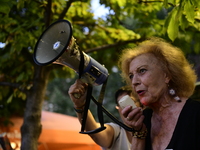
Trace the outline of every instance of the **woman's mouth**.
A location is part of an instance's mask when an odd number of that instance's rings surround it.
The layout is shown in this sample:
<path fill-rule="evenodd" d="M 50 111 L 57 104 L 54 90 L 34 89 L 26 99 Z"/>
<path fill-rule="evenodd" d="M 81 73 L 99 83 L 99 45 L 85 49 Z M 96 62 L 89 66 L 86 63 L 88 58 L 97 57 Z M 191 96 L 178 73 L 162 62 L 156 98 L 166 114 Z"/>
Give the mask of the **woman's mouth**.
<path fill-rule="evenodd" d="M 145 90 L 138 90 L 137 93 L 140 97 L 141 96 L 145 93 Z"/>

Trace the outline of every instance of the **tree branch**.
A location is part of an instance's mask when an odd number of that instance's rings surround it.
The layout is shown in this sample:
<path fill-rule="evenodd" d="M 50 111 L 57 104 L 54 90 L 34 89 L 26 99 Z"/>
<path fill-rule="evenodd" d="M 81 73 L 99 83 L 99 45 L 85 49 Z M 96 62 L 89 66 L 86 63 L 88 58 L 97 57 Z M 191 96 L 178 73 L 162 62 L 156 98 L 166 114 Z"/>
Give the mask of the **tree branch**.
<path fill-rule="evenodd" d="M 26 93 L 27 91 L 27 90 L 26 86 L 23 86 L 22 84 L 7 82 L 0 82 L 0 86 L 10 86 L 8 87 L 19 89 L 21 92 Z"/>
<path fill-rule="evenodd" d="M 20 84 L 7 82 L 0 82 L 0 85 L 3 86 L 9 86 L 15 88 L 19 88 L 20 86 Z"/>
<path fill-rule="evenodd" d="M 103 50 L 111 48 L 120 46 L 125 44 L 132 43 L 136 43 L 140 42 L 144 40 L 144 38 L 139 38 L 141 39 L 134 39 L 125 41 L 121 41 L 113 44 L 104 45 L 94 48 L 86 50 L 85 53 L 91 53 L 91 52 Z"/>
<path fill-rule="evenodd" d="M 48 0 L 47 7 L 46 5 L 45 11 L 46 9 L 45 14 L 45 18 L 44 16 L 45 20 L 45 27 L 48 27 L 50 25 L 52 16 L 52 11 L 51 10 L 52 4 L 52 0 Z"/>
<path fill-rule="evenodd" d="M 74 1 L 78 1 L 76 0 L 68 0 L 70 1 L 66 1 L 66 6 L 62 12 L 59 17 L 59 19 L 63 19 L 65 16 L 65 15 L 69 9 L 71 5 Z"/>
<path fill-rule="evenodd" d="M 68 0 L 70 1 L 66 1 L 66 6 L 62 12 L 59 17 L 59 19 L 63 19 L 65 16 L 70 7 L 73 2 L 81 1 L 82 3 L 82 0 Z"/>
<path fill-rule="evenodd" d="M 148 4 L 146 3 L 151 3 L 160 2 L 158 3 L 162 2 L 163 4 L 163 1 L 155 1 L 157 0 L 153 1 L 154 0 L 150 1 L 147 1 L 139 0 L 139 3 L 143 3 Z M 169 5 L 174 7 L 174 5 L 173 4 L 168 2 Z"/>

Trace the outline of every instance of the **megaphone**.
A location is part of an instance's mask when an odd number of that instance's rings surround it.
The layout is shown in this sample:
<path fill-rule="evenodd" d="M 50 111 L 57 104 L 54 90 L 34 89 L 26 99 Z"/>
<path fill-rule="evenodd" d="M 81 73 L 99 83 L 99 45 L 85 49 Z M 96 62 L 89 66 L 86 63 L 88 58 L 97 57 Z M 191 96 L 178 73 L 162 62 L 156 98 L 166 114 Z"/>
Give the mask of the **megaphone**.
<path fill-rule="evenodd" d="M 125 129 L 132 132 L 135 130 L 127 126 L 119 121 L 109 112 L 105 109 L 102 105 L 106 83 L 108 76 L 108 72 L 106 68 L 91 57 L 79 50 L 78 46 L 75 39 L 72 35 L 72 28 L 70 22 L 66 20 L 59 20 L 50 25 L 42 34 L 38 40 L 35 47 L 34 52 L 33 58 L 36 64 L 41 65 L 47 65 L 53 63 L 62 65 L 67 66 L 71 68 L 76 71 L 84 82 L 89 83 L 84 111 L 82 121 L 81 133 L 86 134 L 90 134 L 99 132 L 105 129 L 104 124 L 103 115 L 101 109 L 114 121 Z M 90 102 L 90 98 L 97 104 L 97 108 L 99 120 L 101 126 L 95 130 L 84 132 L 85 127 L 87 118 L 87 113 L 89 108 Z M 103 84 L 100 95 L 98 101 L 91 95 L 92 91 L 92 85 L 100 85 Z"/>
<path fill-rule="evenodd" d="M 72 27 L 69 21 L 65 20 L 58 20 L 50 25 L 42 34 L 39 38 L 35 46 L 33 58 L 36 64 L 41 65 L 47 65 L 52 63 L 67 66 L 73 69 L 76 73 L 80 75 L 81 73 L 81 78 L 83 82 L 89 83 L 93 85 L 100 85 L 105 82 L 108 77 L 108 72 L 106 68 L 91 57 L 86 54 L 82 51 L 80 51 L 76 42 L 76 40 L 72 35 Z M 82 69 L 79 68 L 82 66 Z M 82 70 L 81 72 L 79 71 Z"/>

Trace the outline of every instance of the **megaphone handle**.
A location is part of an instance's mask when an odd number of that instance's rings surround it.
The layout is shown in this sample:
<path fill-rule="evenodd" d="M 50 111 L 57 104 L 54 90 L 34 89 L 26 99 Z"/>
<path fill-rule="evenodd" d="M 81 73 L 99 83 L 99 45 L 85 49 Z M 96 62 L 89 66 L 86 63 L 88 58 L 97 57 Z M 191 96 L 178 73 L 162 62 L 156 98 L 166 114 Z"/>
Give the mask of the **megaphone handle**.
<path fill-rule="evenodd" d="M 84 56 L 82 51 L 80 50 L 79 49 L 80 54 L 80 58 L 79 71 L 79 80 L 81 77 L 83 72 L 84 66 Z M 74 93 L 73 96 L 78 99 L 81 97 L 81 94 L 77 93 Z"/>
<path fill-rule="evenodd" d="M 104 125 L 104 121 L 102 108 L 102 104 L 104 96 L 106 86 L 107 80 L 106 80 L 103 85 L 101 89 L 99 98 L 97 104 L 98 102 L 97 107 L 98 118 L 101 126 L 99 128 L 89 131 L 84 132 L 86 119 L 88 110 L 89 109 L 89 105 L 88 104 L 90 100 L 93 96 L 92 95 L 92 91 L 90 88 L 88 91 L 86 101 L 88 107 L 85 107 L 83 117 L 82 124 L 82 128 L 80 133 L 85 134 L 92 134 L 100 132 L 105 129 L 107 128 Z M 86 113 L 86 117 L 85 115 Z"/>
<path fill-rule="evenodd" d="M 88 84 L 88 87 L 86 99 L 84 111 L 83 115 L 82 122 L 81 132 L 84 132 L 87 118 L 88 111 L 90 103 L 90 99 L 92 94 L 92 89 L 93 89 L 92 85 Z"/>
<path fill-rule="evenodd" d="M 84 59 L 84 55 L 82 51 L 80 50 L 79 49 L 80 54 L 80 58 L 79 71 L 79 80 L 81 78 L 84 68 L 84 62 L 85 64 Z"/>
<path fill-rule="evenodd" d="M 105 91 L 107 83 L 108 77 L 104 83 L 103 83 L 100 93 L 100 97 L 99 95 L 98 101 L 99 105 L 97 105 L 98 118 L 100 123 L 101 127 L 104 127 L 104 121 L 102 109 L 101 107 L 102 107 L 104 97 L 105 93 Z"/>

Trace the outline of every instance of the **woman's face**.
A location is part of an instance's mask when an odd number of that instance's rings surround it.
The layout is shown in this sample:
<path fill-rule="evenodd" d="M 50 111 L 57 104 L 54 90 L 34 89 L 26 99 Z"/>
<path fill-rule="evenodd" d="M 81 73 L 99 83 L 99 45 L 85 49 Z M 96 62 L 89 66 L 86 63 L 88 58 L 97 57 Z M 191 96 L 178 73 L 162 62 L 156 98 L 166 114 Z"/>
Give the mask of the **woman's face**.
<path fill-rule="evenodd" d="M 157 102 L 163 98 L 165 98 L 165 94 L 167 93 L 168 87 L 167 89 L 167 84 L 169 81 L 169 79 L 163 71 L 161 67 L 161 66 L 156 58 L 153 54 L 142 54 L 133 59 L 130 64 L 129 69 L 129 77 L 132 83 L 133 89 L 135 90 L 139 97 L 142 104 L 147 106 Z"/>

